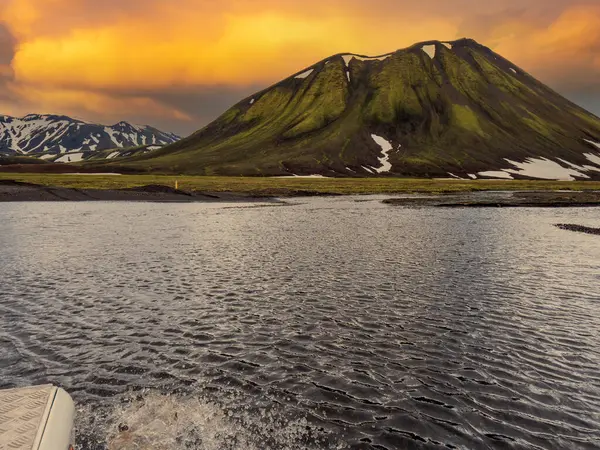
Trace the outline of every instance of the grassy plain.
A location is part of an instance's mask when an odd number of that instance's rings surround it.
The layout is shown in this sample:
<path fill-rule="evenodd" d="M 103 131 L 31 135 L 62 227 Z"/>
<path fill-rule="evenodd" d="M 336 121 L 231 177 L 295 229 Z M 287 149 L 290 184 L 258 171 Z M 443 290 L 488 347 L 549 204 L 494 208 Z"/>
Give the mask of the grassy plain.
<path fill-rule="evenodd" d="M 221 192 L 231 192 L 250 195 L 283 196 L 304 194 L 327 195 L 424 193 L 446 193 L 502 190 L 506 191 L 557 190 L 600 190 L 600 182 L 586 181 L 560 182 L 552 181 L 502 180 L 460 180 L 397 178 L 289 178 L 243 177 L 186 176 L 150 175 L 89 175 L 67 174 L 9 173 L 0 173 L 0 180 L 10 180 L 46 186 L 82 189 L 97 189 L 114 190 L 152 185 L 160 185 L 175 187 L 176 182 L 179 189 L 184 191 Z"/>

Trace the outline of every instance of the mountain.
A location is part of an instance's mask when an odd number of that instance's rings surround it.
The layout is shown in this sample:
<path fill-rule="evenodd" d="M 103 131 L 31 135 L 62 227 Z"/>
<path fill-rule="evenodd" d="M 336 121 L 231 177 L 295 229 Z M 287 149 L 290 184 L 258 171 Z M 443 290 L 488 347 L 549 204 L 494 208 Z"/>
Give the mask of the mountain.
<path fill-rule="evenodd" d="M 588 179 L 600 177 L 600 119 L 564 98 L 500 55 L 470 39 L 449 42 L 429 41 L 389 54 L 373 57 L 350 54 L 334 55 L 238 103 L 209 125 L 185 139 L 154 152 L 124 161 L 129 169 L 205 174 L 247 175 L 404 176 L 430 177 Z"/>
<path fill-rule="evenodd" d="M 0 116 L 0 155 L 24 155 L 35 156 L 50 160 L 76 161 L 97 154 L 102 150 L 144 146 L 149 150 L 154 150 L 176 141 L 181 138 L 173 134 L 163 132 L 148 126 L 138 126 L 123 122 L 110 126 L 89 123 L 64 116 L 31 114 L 21 118 L 17 118 L 6 116 Z"/>

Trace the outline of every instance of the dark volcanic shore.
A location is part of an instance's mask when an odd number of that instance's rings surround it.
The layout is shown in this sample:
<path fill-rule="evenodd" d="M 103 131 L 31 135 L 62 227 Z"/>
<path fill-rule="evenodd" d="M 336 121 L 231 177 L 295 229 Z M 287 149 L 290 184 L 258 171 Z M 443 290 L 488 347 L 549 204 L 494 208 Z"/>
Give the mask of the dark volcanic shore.
<path fill-rule="evenodd" d="M 412 198 L 393 198 L 382 201 L 387 204 L 399 206 L 432 207 L 448 207 L 453 208 L 474 207 L 478 208 L 485 207 L 593 207 L 600 206 L 600 191 L 519 191 L 517 192 L 485 192 L 450 194 L 435 196 L 427 196 Z"/>
<path fill-rule="evenodd" d="M 0 202 L 47 201 L 139 201 L 162 202 L 182 202 L 186 203 L 194 202 L 255 201 L 275 201 L 273 197 L 261 197 L 238 193 L 218 192 L 220 193 L 190 192 L 178 190 L 167 186 L 151 185 L 141 187 L 115 190 L 91 189 L 80 189 L 45 186 L 27 183 L 0 180 Z"/>
<path fill-rule="evenodd" d="M 585 226 L 574 224 L 556 224 L 555 226 L 563 230 L 578 232 L 595 235 L 600 235 L 600 228 L 587 227 Z"/>

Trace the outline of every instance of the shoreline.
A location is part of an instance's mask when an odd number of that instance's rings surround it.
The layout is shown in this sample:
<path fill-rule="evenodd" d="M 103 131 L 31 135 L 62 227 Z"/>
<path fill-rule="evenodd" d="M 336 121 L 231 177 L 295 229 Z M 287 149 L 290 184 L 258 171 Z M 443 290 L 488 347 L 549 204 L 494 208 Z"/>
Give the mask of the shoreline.
<path fill-rule="evenodd" d="M 0 180 L 0 203 L 5 202 L 62 202 L 105 201 L 152 202 L 175 203 L 222 202 L 272 202 L 278 200 L 274 197 L 268 196 L 248 195 L 243 193 L 225 192 L 190 192 L 159 185 L 150 185 L 132 188 L 114 189 L 87 189 L 47 186 L 30 183 Z"/>
<path fill-rule="evenodd" d="M 392 198 L 383 200 L 383 203 L 393 206 L 451 208 L 522 208 L 526 207 L 549 208 L 582 207 L 600 207 L 600 191 L 548 191 L 485 192 L 452 194 L 414 198 Z"/>
<path fill-rule="evenodd" d="M 168 186 L 156 184 L 123 188 L 85 188 L 47 185 L 12 180 L 0 179 L 0 202 L 63 202 L 108 201 L 182 203 L 268 202 L 283 203 L 285 198 L 308 197 L 344 197 L 345 195 L 326 191 L 282 188 L 270 192 L 242 191 L 229 191 L 183 190 Z M 463 191 L 443 193 L 429 192 L 422 192 L 416 197 L 408 195 L 416 193 L 410 191 L 393 193 L 371 192 L 350 192 L 346 195 L 406 195 L 405 197 L 392 197 L 380 201 L 388 206 L 419 207 L 465 208 L 534 207 L 600 207 L 600 190 L 577 191 L 555 190 L 473 191 Z"/>

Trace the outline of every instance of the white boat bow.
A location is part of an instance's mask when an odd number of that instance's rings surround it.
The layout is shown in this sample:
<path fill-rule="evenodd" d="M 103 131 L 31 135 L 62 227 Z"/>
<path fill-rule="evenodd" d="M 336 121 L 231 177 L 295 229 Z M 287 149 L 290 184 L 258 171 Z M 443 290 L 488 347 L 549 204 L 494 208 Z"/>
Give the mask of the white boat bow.
<path fill-rule="evenodd" d="M 4 390 L 0 390 L 0 450 L 68 450 L 73 448 L 74 438 L 74 425 L 75 409 L 73 401 L 68 393 L 62 389 L 51 385 L 44 385 Z"/>

